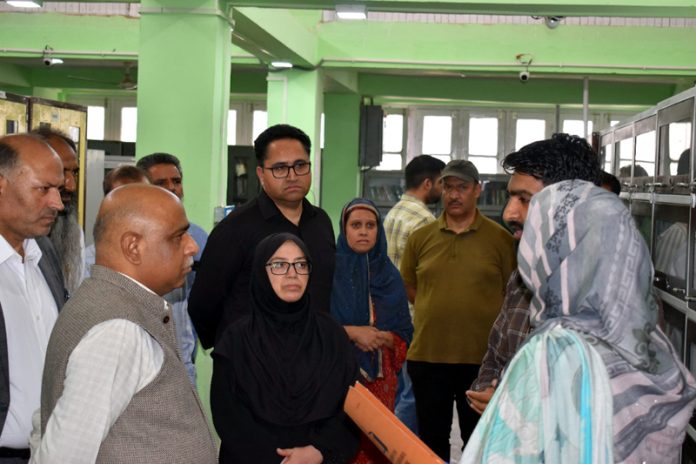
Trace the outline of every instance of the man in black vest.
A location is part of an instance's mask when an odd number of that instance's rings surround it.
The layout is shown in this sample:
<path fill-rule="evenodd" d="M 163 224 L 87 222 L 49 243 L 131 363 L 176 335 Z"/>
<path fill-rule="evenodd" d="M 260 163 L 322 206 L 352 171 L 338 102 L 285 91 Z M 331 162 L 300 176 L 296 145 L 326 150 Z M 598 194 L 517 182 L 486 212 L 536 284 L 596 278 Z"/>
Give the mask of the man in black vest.
<path fill-rule="evenodd" d="M 58 313 L 66 299 L 59 260 L 46 236 L 63 206 L 59 190 L 64 181 L 63 166 L 59 157 L 46 143 L 34 136 L 23 134 L 0 138 L 0 458 L 0 463 L 14 463 L 27 462 L 29 455 L 29 440 L 32 414 L 39 407 L 41 379 L 47 343 Z"/>

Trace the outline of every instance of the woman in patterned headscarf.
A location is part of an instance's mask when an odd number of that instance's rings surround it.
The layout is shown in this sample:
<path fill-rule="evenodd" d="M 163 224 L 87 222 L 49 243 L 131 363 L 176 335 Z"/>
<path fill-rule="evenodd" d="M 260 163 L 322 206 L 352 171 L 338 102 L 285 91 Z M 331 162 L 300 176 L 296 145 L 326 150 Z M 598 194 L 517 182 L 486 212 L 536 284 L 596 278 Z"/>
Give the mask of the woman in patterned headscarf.
<path fill-rule="evenodd" d="M 534 295 L 530 309 L 533 335 L 510 363 L 490 406 L 486 410 L 462 458 L 462 462 L 483 462 L 502 457 L 518 462 L 578 462 L 597 463 L 620 462 L 677 462 L 687 423 L 692 413 L 696 392 L 694 380 L 679 360 L 665 335 L 657 325 L 657 306 L 651 290 L 653 271 L 649 252 L 628 211 L 616 196 L 584 181 L 572 180 L 551 185 L 533 197 L 518 254 L 519 273 Z"/>

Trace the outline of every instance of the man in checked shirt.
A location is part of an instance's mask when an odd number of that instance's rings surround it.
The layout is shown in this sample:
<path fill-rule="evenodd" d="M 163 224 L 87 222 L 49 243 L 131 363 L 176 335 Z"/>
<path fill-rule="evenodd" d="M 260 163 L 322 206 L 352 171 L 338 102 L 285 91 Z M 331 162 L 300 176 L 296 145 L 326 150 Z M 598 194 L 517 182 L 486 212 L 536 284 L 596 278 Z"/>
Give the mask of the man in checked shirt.
<path fill-rule="evenodd" d="M 515 239 L 520 241 L 531 197 L 547 186 L 564 180 L 577 179 L 598 183 L 600 171 L 598 157 L 584 139 L 566 134 L 559 133 L 553 135 L 551 139 L 534 142 L 506 156 L 502 163 L 505 171 L 511 175 L 507 188 L 509 199 L 503 214 L 503 219 L 512 231 Z M 524 285 L 516 268 L 508 280 L 505 296 L 500 312 L 490 332 L 487 351 L 483 359 L 478 376 L 466 394 L 472 408 L 481 414 L 492 397 L 503 370 L 525 340 L 530 330 L 529 313 L 531 293 Z"/>

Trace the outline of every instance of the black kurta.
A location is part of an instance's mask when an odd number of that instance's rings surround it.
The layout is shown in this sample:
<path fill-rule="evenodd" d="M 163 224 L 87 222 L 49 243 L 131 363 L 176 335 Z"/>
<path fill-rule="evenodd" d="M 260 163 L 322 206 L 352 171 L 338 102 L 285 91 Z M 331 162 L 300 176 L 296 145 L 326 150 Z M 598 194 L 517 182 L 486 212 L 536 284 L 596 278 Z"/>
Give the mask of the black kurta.
<path fill-rule="evenodd" d="M 307 200 L 303 200 L 303 210 L 298 227 L 287 220 L 263 190 L 256 198 L 233 212 L 216 227 L 209 236 L 189 299 L 188 312 L 204 348 L 212 347 L 224 329 L 241 316 L 249 313 L 249 282 L 254 251 L 259 241 L 273 233 L 288 232 L 297 236 L 305 242 L 312 256 L 313 270 L 309 289 L 312 310 L 329 312 L 335 257 L 335 237 L 330 219 L 323 210 L 310 204 Z"/>
<path fill-rule="evenodd" d="M 349 387 L 357 378 L 358 370 L 351 344 L 344 329 L 328 314 L 310 309 L 310 295 L 306 292 L 297 300 L 286 301 L 277 296 L 270 282 L 267 267 L 268 261 L 284 243 L 294 242 L 307 260 L 313 263 L 313 257 L 304 243 L 290 233 L 270 235 L 257 245 L 252 264 L 248 315 L 241 317 L 222 332 L 213 352 L 214 365 L 211 392 L 211 403 L 214 423 L 222 440 L 220 462 L 245 463 L 278 463 L 284 459 L 276 453 L 276 448 L 292 448 L 312 445 L 322 453 L 325 463 L 345 463 L 352 458 L 357 448 L 359 432 L 343 412 L 343 405 Z M 279 279 L 301 279 L 285 275 Z M 312 283 L 313 273 L 305 279 Z"/>
<path fill-rule="evenodd" d="M 276 448 L 290 448 L 312 445 L 320 451 L 324 457 L 324 464 L 348 463 L 356 454 L 359 442 L 359 430 L 344 412 L 339 411 L 331 418 L 313 423 L 293 426 L 281 426 L 268 423 L 255 416 L 238 396 L 230 392 L 230 370 L 227 365 L 228 361 L 214 356 L 214 368 L 211 386 L 211 406 L 215 428 L 221 440 L 220 454 L 219 459 L 221 464 L 229 463 L 240 464 L 279 464 L 283 458 L 276 453 Z"/>

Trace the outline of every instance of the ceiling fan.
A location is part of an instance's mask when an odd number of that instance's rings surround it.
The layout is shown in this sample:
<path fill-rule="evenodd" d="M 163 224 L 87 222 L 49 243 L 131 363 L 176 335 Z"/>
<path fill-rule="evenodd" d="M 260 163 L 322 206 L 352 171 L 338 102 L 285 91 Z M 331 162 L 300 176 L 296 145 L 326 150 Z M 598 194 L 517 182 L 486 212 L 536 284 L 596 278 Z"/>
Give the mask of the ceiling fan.
<path fill-rule="evenodd" d="M 132 78 L 131 74 L 132 62 L 124 62 L 124 74 L 122 79 L 119 82 L 107 81 L 90 77 L 71 75 L 66 76 L 71 79 L 98 83 L 107 84 L 111 86 L 115 86 L 123 90 L 137 90 L 137 82 Z"/>

